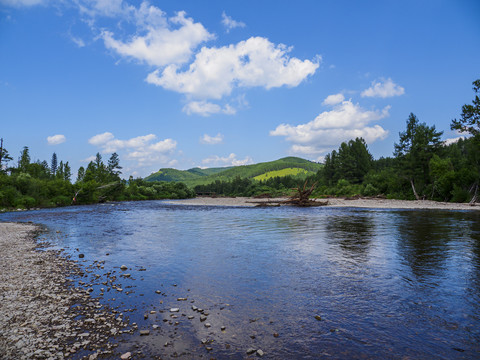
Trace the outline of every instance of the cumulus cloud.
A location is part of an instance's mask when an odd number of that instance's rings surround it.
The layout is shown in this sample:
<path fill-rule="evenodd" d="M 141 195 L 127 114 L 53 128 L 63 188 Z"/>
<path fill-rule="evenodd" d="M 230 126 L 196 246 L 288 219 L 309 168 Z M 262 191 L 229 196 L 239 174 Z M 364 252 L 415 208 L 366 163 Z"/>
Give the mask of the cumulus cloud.
<path fill-rule="evenodd" d="M 253 159 L 249 156 L 248 156 L 243 159 L 237 159 L 237 156 L 233 153 L 232 153 L 227 157 L 221 157 L 217 155 L 212 156 L 208 158 L 202 160 L 202 164 L 204 165 L 213 166 L 238 166 L 251 164 L 253 163 Z"/>
<path fill-rule="evenodd" d="M 81 13 L 87 15 L 91 17 L 102 16 L 113 17 L 121 15 L 126 16 L 131 13 L 134 8 L 128 5 L 122 0 L 74 0 L 74 2 L 78 7 Z"/>
<path fill-rule="evenodd" d="M 135 20 L 139 33 L 132 36 L 128 39 L 124 41 L 116 39 L 112 31 L 102 30 L 101 37 L 104 41 L 105 46 L 122 56 L 137 60 L 153 66 L 164 66 L 174 64 L 181 64 L 187 62 L 191 57 L 194 49 L 201 43 L 213 38 L 213 35 L 208 32 L 201 23 L 194 23 L 193 19 L 186 17 L 186 13 L 182 11 L 177 13 L 175 17 L 167 18 L 165 13 L 156 7 L 143 2 L 138 9 L 133 10 Z"/>
<path fill-rule="evenodd" d="M 213 145 L 222 143 L 224 138 L 224 136 L 220 133 L 219 133 L 215 136 L 211 136 L 207 134 L 204 134 L 200 141 L 203 144 Z"/>
<path fill-rule="evenodd" d="M 204 47 L 196 54 L 195 59 L 187 71 L 181 71 L 178 65 L 174 64 L 167 66 L 162 72 L 158 69 L 148 75 L 146 81 L 155 85 L 199 99 L 220 99 L 224 96 L 229 95 L 235 87 L 245 88 L 256 87 L 263 87 L 267 89 L 284 86 L 296 87 L 309 76 L 314 74 L 319 65 L 320 57 L 313 61 L 300 59 L 289 56 L 291 49 L 282 44 L 278 45 L 273 44 L 267 39 L 260 37 L 252 37 L 236 44 L 217 48 L 210 48 Z"/>
<path fill-rule="evenodd" d="M 387 78 L 389 79 L 378 81 L 373 81 L 368 89 L 364 90 L 361 94 L 362 97 L 379 97 L 384 98 L 398 96 L 403 95 L 405 92 L 404 88 L 394 83 L 391 78 Z"/>
<path fill-rule="evenodd" d="M 229 115 L 232 115 L 236 113 L 236 109 L 231 106 L 232 105 L 226 104 L 223 108 L 217 104 L 205 101 L 191 101 L 183 107 L 182 111 L 189 115 L 193 114 L 197 114 L 205 117 L 209 116 L 213 114 L 221 113 Z"/>
<path fill-rule="evenodd" d="M 319 156 L 335 148 L 342 142 L 358 137 L 362 137 L 369 143 L 379 139 L 383 139 L 387 136 L 388 132 L 379 125 L 370 125 L 371 122 L 379 120 L 389 116 L 390 105 L 380 111 L 376 110 L 366 110 L 349 100 L 337 104 L 331 111 L 325 111 L 320 114 L 313 120 L 307 123 L 294 126 L 287 124 L 281 124 L 274 130 L 270 131 L 270 136 L 284 136 L 288 142 L 292 143 L 291 152 L 297 154 Z"/>
<path fill-rule="evenodd" d="M 330 95 L 324 100 L 322 104 L 325 105 L 335 105 L 340 103 L 344 101 L 345 99 L 344 95 L 340 93 L 338 94 Z"/>
<path fill-rule="evenodd" d="M 64 135 L 58 134 L 57 135 L 49 136 L 47 138 L 47 143 L 50 145 L 57 145 L 65 142 L 66 141 L 66 137 Z"/>
<path fill-rule="evenodd" d="M 222 14 L 222 24 L 225 26 L 227 34 L 230 30 L 231 30 L 235 28 L 242 28 L 246 27 L 246 24 L 242 22 L 236 21 L 234 20 L 224 12 Z"/>
<path fill-rule="evenodd" d="M 169 156 L 173 153 L 177 146 L 177 142 L 174 140 L 169 138 L 155 142 L 157 135 L 151 134 L 131 138 L 124 140 L 116 139 L 114 135 L 108 131 L 104 133 L 95 135 L 89 139 L 89 143 L 100 148 L 101 148 L 102 153 L 122 152 L 126 159 L 135 161 L 135 168 L 156 164 L 165 164 L 170 162 L 173 160 Z"/>

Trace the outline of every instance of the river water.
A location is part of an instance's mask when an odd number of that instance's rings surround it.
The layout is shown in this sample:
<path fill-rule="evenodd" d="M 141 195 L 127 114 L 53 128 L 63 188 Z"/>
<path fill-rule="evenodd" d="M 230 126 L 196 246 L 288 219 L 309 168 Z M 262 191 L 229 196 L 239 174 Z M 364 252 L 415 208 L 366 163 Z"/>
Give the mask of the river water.
<path fill-rule="evenodd" d="M 105 273 L 114 274 L 123 291 L 107 288 L 102 296 L 103 302 L 119 309 L 131 323 L 137 322 L 139 329 L 150 329 L 150 335 L 140 337 L 138 333 L 118 335 L 119 351 L 141 351 L 147 357 L 244 359 L 248 348 L 261 349 L 266 359 L 480 359 L 480 216 L 479 212 L 399 210 L 340 208 L 246 208 L 170 205 L 160 201 L 103 204 L 0 214 L 0 221 L 31 221 L 45 225 L 48 230 L 42 237 L 86 267 L 95 270 L 86 281 L 93 282 L 93 296 L 100 296 Z M 192 310 L 192 305 L 208 312 L 207 321 L 200 322 L 200 313 Z M 102 262 L 103 269 L 94 266 L 94 261 Z M 169 312 L 172 307 L 180 308 L 178 313 Z M 129 270 L 121 271 L 120 265 L 126 265 Z M 86 255 L 79 260 L 78 253 Z"/>

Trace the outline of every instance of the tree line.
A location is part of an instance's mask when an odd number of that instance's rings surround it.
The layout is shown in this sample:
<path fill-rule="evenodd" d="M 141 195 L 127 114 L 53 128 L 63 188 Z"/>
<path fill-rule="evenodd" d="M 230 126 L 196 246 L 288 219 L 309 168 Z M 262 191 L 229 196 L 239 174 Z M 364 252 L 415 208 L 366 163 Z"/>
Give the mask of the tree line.
<path fill-rule="evenodd" d="M 358 138 L 342 143 L 340 147 L 325 156 L 324 165 L 316 174 L 307 178 L 308 183 L 317 185 L 313 195 L 317 197 L 332 196 L 379 196 L 395 199 L 429 199 L 439 201 L 462 202 L 477 202 L 480 176 L 480 83 L 480 79 L 473 82 L 474 98 L 472 104 L 467 104 L 462 107 L 461 118 L 451 120 L 451 129 L 463 134 L 457 141 L 448 144 L 441 141 L 442 131 L 438 131 L 434 125 L 430 126 L 420 120 L 411 112 L 406 121 L 405 130 L 399 133 L 398 141 L 394 145 L 393 157 L 382 157 L 375 160 L 369 151 L 364 139 Z M 220 181 L 195 187 L 196 192 L 213 192 L 219 195 L 236 196 L 250 196 L 265 193 L 276 195 L 288 195 L 291 189 L 303 185 L 306 178 L 285 177 L 269 179 L 265 182 L 257 182 L 253 180 L 237 178 L 229 181 Z"/>
<path fill-rule="evenodd" d="M 3 139 L 0 139 L 0 208 L 28 208 L 61 206 L 79 204 L 88 204 L 109 201 L 176 199 L 194 197 L 194 192 L 181 183 L 151 182 L 146 182 L 141 178 L 125 180 L 120 178 L 121 172 L 120 160 L 118 154 L 113 153 L 106 164 L 103 162 L 101 154 L 97 152 L 95 160 L 91 161 L 86 168 L 82 167 L 78 169 L 76 182 L 71 181 L 72 171 L 68 161 L 59 160 L 54 152 L 50 162 L 37 160 L 32 162 L 29 147 L 24 147 L 16 165 L 9 166 L 13 159 L 4 145 Z"/>

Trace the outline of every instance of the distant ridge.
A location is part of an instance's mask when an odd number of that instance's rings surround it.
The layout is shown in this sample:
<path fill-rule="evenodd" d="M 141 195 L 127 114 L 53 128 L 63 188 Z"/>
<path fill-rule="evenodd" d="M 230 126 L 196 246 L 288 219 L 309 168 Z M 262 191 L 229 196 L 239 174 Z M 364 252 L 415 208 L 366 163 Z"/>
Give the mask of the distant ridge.
<path fill-rule="evenodd" d="M 145 178 L 146 181 L 154 181 L 183 182 L 190 187 L 202 184 L 207 184 L 217 180 L 226 181 L 231 180 L 237 177 L 261 180 L 277 176 L 287 176 L 287 175 L 304 177 L 317 172 L 323 165 L 311 161 L 296 157 L 286 157 L 273 161 L 241 166 L 203 169 L 199 168 L 194 168 L 186 170 L 179 170 L 171 168 L 163 168 Z"/>

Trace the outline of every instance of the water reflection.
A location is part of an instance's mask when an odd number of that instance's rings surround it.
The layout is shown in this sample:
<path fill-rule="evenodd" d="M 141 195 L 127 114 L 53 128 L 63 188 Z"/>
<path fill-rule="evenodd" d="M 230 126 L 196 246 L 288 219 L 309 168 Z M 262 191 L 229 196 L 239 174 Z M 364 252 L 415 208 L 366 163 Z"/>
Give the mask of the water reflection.
<path fill-rule="evenodd" d="M 327 218 L 326 225 L 327 235 L 331 244 L 336 244 L 340 249 L 344 258 L 346 259 L 364 262 L 368 260 L 371 246 L 375 231 L 375 224 L 372 214 L 368 212 L 360 212 L 353 214 L 347 212 L 345 213 L 332 216 Z"/>

